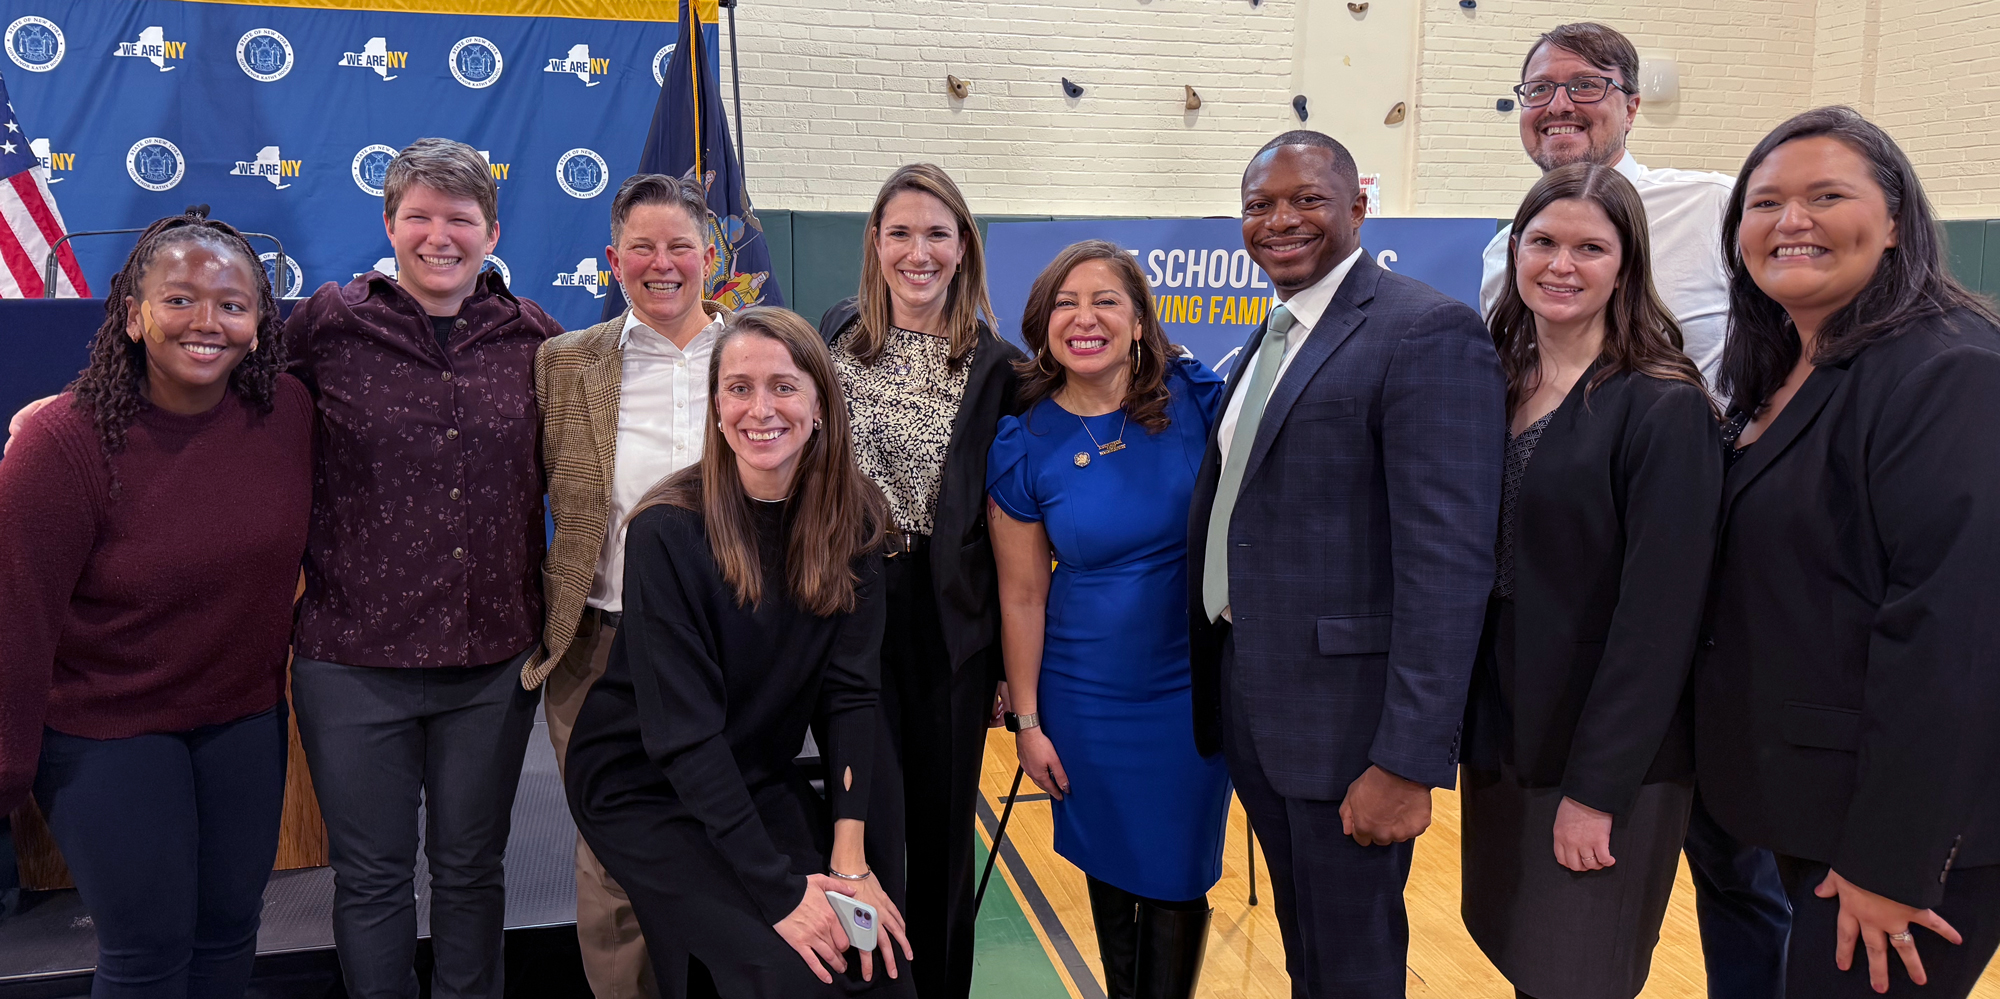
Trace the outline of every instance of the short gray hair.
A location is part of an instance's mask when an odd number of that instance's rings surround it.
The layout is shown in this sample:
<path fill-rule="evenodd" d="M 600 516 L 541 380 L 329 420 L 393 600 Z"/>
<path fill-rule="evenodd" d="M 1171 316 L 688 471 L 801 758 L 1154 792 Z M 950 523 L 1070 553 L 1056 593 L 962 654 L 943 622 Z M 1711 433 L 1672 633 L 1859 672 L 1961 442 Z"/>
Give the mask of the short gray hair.
<path fill-rule="evenodd" d="M 385 217 L 393 220 L 400 203 L 413 185 L 420 185 L 449 195 L 476 200 L 485 218 L 486 230 L 490 234 L 497 223 L 497 187 L 487 160 L 468 144 L 442 138 L 421 138 L 402 149 L 390 163 L 383 186 Z"/>
<path fill-rule="evenodd" d="M 611 229 L 612 246 L 616 247 L 621 239 L 623 227 L 634 209 L 643 205 L 674 205 L 686 212 L 702 235 L 704 243 L 708 242 L 710 213 L 704 190 L 692 180 L 675 178 L 665 174 L 637 174 L 624 181 L 615 196 L 612 206 Z"/>

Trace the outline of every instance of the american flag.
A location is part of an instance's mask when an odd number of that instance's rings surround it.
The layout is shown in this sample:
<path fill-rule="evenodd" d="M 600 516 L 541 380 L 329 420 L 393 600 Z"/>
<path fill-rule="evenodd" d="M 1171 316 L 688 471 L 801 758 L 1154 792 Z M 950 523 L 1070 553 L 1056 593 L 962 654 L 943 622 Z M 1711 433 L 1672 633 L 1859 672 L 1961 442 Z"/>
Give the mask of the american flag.
<path fill-rule="evenodd" d="M 7 95 L 4 78 L 0 78 L 0 102 L 6 109 L 0 116 L 0 263 L 0 298 L 39 298 L 45 295 L 44 266 L 50 247 L 66 231 L 41 165 Z M 65 244 L 58 253 L 57 297 L 90 297 L 86 280 L 69 245 Z"/>

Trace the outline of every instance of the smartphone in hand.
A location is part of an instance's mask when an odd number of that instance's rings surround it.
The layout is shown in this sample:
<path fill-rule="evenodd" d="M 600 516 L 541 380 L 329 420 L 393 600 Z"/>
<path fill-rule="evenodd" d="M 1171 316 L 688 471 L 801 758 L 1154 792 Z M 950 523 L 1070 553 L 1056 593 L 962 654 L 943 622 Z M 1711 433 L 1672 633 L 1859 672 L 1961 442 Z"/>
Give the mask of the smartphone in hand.
<path fill-rule="evenodd" d="M 875 909 L 870 905 L 834 891 L 826 891 L 825 895 L 839 919 L 852 946 L 861 951 L 875 951 L 877 944 L 877 914 Z"/>

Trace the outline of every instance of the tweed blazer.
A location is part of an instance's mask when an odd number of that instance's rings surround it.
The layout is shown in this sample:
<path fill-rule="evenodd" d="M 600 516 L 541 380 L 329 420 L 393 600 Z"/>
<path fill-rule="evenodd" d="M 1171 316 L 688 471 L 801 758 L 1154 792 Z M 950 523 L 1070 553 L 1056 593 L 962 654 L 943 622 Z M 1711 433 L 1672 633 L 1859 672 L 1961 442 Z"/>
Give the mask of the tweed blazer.
<path fill-rule="evenodd" d="M 540 349 L 535 361 L 535 391 L 543 421 L 542 448 L 554 534 L 543 570 L 545 617 L 541 646 L 523 663 L 522 682 L 526 689 L 537 689 L 568 649 L 577 633 L 609 527 L 622 381 L 622 351 L 619 344 L 626 313 L 614 319 L 549 339 Z M 731 316 L 718 302 L 705 300 L 701 305 L 708 315 L 726 320 Z"/>

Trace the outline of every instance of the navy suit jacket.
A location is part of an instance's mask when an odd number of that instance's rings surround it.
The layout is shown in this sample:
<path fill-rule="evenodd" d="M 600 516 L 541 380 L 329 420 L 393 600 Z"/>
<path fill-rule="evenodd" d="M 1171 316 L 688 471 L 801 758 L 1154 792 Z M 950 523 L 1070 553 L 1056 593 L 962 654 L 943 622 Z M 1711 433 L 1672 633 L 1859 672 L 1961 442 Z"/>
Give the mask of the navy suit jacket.
<path fill-rule="evenodd" d="M 1274 790 L 1293 799 L 1338 800 L 1371 763 L 1406 779 L 1434 786 L 1453 786 L 1466 693 L 1492 584 L 1505 426 L 1504 380 L 1488 330 L 1471 308 L 1416 280 L 1383 269 L 1364 251 L 1273 391 L 1255 438 L 1229 528 L 1231 610 L 1235 658 L 1231 696 L 1242 698 L 1253 744 Z M 1221 462 L 1213 432 L 1190 510 L 1189 598 L 1195 739 L 1204 756 L 1221 749 L 1221 651 L 1231 624 L 1206 620 L 1201 593 L 1208 528 Z M 1229 386 L 1235 392 L 1251 352 L 1247 345 Z"/>

